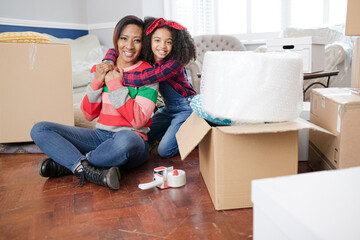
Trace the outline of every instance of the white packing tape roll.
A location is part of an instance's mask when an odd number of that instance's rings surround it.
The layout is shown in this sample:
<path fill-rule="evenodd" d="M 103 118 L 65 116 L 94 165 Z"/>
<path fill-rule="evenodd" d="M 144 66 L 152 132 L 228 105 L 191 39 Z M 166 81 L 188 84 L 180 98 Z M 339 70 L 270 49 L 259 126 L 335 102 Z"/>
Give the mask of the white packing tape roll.
<path fill-rule="evenodd" d="M 177 169 L 175 169 L 175 170 L 168 173 L 167 176 L 167 182 L 168 186 L 173 187 L 181 187 L 185 185 L 186 183 L 186 176 L 185 171 Z"/>

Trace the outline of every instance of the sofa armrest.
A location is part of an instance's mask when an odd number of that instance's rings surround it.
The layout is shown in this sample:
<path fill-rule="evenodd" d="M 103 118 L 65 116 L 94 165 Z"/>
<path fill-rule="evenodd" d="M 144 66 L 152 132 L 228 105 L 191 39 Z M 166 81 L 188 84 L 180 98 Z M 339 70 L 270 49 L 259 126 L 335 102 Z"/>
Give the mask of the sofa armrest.
<path fill-rule="evenodd" d="M 191 72 L 191 77 L 190 75 L 191 79 L 190 79 L 192 84 L 194 88 L 197 92 L 198 93 L 200 93 L 200 79 L 197 74 L 202 72 L 201 71 L 199 66 L 200 66 L 198 61 L 192 61 L 184 67 Z"/>
<path fill-rule="evenodd" d="M 336 66 L 342 63 L 345 59 L 346 55 L 344 47 L 339 43 L 333 43 L 325 46 L 325 69 L 328 70 L 332 70 L 336 69 Z"/>

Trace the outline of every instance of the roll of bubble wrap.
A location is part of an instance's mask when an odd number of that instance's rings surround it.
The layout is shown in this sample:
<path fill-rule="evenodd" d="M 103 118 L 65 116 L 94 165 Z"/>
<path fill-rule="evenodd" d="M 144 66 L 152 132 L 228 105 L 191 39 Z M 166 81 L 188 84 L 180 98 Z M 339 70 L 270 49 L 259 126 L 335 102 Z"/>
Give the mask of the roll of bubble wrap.
<path fill-rule="evenodd" d="M 209 51 L 205 55 L 203 64 L 200 89 L 202 97 L 203 110 L 215 117 L 226 118 L 236 122 L 252 123 L 289 121 L 298 118 L 302 110 L 303 97 L 302 93 L 303 89 L 303 64 L 301 55 L 293 52 L 269 52 L 265 53 L 225 51 Z"/>

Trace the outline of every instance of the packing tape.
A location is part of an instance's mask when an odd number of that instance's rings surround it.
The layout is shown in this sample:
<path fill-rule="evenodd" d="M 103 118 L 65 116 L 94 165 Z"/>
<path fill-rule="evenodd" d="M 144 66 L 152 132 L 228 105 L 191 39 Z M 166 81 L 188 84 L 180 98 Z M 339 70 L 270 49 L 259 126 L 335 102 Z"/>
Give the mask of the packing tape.
<path fill-rule="evenodd" d="M 37 44 L 35 43 L 30 43 L 29 46 L 29 69 L 33 70 L 38 68 L 37 65 L 37 60 L 36 62 L 37 56 Z"/>
<path fill-rule="evenodd" d="M 168 173 L 167 176 L 167 182 L 168 186 L 173 187 L 181 187 L 185 185 L 186 183 L 186 176 L 185 171 L 177 169 L 176 169 L 173 171 Z"/>

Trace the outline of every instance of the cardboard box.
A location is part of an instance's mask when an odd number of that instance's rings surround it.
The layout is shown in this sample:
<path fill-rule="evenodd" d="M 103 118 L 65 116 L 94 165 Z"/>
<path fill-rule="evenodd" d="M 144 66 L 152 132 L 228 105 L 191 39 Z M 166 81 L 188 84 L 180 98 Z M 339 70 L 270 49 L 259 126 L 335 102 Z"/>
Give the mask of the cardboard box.
<path fill-rule="evenodd" d="M 176 135 L 179 147 L 181 158 L 185 159 L 190 152 L 199 144 L 199 159 L 200 171 L 208 190 L 216 210 L 243 208 L 252 207 L 251 198 L 251 180 L 256 179 L 287 175 L 297 174 L 298 162 L 298 130 L 309 127 L 330 133 L 300 118 L 296 121 L 290 122 L 266 124 L 234 126 L 211 127 L 205 120 L 193 113 L 181 127 Z"/>
<path fill-rule="evenodd" d="M 324 71 L 325 61 L 325 39 L 321 37 L 314 37 L 308 36 L 310 37 L 286 38 L 269 39 L 266 43 L 267 45 L 267 51 L 284 51 L 288 50 L 297 52 L 301 54 L 303 58 L 303 69 L 304 73 L 308 73 L 315 72 Z"/>
<path fill-rule="evenodd" d="M 311 122 L 333 133 L 335 136 L 329 136 L 320 132 L 309 131 L 309 162 L 312 168 L 316 170 L 346 168 L 360 165 L 360 89 L 340 88 L 319 88 L 311 91 L 310 99 L 311 103 L 310 118 Z"/>
<path fill-rule="evenodd" d="M 267 240 L 271 239 L 282 240 L 303 240 L 308 239 L 317 240 L 324 239 L 328 240 L 349 239 L 360 239 L 360 230 L 359 226 L 360 212 L 359 204 L 360 194 L 360 189 L 358 185 L 360 181 L 360 167 L 352 168 L 334 171 L 325 171 L 301 174 L 297 175 L 259 180 L 252 181 L 252 200 L 254 204 L 253 217 L 253 236 L 254 240 Z"/>
<path fill-rule="evenodd" d="M 0 83 L 0 143 L 23 142 L 32 141 L 30 135 L 30 131 L 33 125 L 40 121 L 50 121 L 74 126 L 72 80 L 71 59 L 70 45 L 54 44 L 16 43 L 4 42 L 0 42 L 0 70 L 1 74 Z"/>
<path fill-rule="evenodd" d="M 347 3 L 347 13 L 346 20 L 345 35 L 356 36 L 360 36 L 360 14 L 359 16 L 360 8 L 360 1 L 358 0 L 348 0 Z"/>

